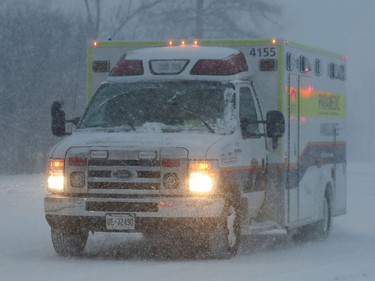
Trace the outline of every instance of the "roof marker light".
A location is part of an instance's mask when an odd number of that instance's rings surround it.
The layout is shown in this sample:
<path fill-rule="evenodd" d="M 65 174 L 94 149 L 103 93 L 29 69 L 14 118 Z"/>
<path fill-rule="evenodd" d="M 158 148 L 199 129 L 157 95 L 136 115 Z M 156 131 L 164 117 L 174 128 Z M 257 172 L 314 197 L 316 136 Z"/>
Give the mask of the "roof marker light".
<path fill-rule="evenodd" d="M 97 41 L 93 41 L 92 44 L 93 47 L 98 47 L 99 46 L 99 42 Z"/>
<path fill-rule="evenodd" d="M 277 41 L 274 37 L 271 41 L 272 44 L 276 44 L 277 42 Z"/>
<path fill-rule="evenodd" d="M 198 40 L 194 40 L 193 44 L 194 46 L 198 46 L 199 43 Z"/>
<path fill-rule="evenodd" d="M 174 46 L 174 42 L 171 40 L 168 41 L 168 46 Z"/>
<path fill-rule="evenodd" d="M 186 41 L 184 40 L 181 41 L 181 46 L 185 46 L 186 45 Z"/>

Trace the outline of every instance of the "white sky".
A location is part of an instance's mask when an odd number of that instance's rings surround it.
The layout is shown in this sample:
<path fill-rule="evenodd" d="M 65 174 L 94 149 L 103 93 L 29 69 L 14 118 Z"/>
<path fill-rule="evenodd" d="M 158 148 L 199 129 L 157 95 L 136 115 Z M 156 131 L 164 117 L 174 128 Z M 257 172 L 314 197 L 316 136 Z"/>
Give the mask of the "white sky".
<path fill-rule="evenodd" d="M 375 99 L 371 96 L 375 94 L 375 53 L 374 49 L 375 37 L 375 0 L 281 0 L 272 1 L 285 4 L 285 24 L 281 36 L 289 40 L 295 41 L 342 54 L 348 55 L 348 105 L 348 123 L 349 157 L 358 160 L 375 160 L 375 149 L 372 139 L 375 135 L 375 128 L 371 121 L 371 115 L 373 111 Z"/>

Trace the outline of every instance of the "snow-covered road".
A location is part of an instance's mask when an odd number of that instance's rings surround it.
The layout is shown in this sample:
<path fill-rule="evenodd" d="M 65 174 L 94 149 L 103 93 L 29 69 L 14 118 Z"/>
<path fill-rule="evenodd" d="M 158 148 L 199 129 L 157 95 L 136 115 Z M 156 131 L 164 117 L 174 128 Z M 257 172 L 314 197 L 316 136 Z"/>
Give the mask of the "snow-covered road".
<path fill-rule="evenodd" d="M 208 260 L 196 258 L 180 257 L 167 246 L 155 251 L 153 246 L 148 244 L 139 235 L 105 234 L 96 234 L 90 237 L 83 257 L 70 259 L 58 257 L 54 251 L 50 240 L 49 227 L 45 221 L 43 212 L 44 180 L 43 175 L 7 176 L 0 176 L 0 281 L 18 280 L 39 281 L 52 280 L 56 281 L 93 280 L 151 280 L 156 281 L 181 280 L 203 280 L 294 281 L 346 281 L 375 280 L 375 164 L 357 164 L 349 163 L 348 168 L 348 214 L 334 219 L 334 228 L 328 240 L 324 242 L 294 243 L 286 240 L 283 235 L 271 235 L 260 237 L 258 241 L 246 241 L 242 244 L 239 254 L 230 260 Z"/>

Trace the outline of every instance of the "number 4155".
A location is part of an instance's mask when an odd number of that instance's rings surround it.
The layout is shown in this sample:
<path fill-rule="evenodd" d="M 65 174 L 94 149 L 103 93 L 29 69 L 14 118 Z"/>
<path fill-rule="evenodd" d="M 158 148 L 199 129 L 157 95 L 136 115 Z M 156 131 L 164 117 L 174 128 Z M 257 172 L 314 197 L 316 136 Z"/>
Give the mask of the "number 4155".
<path fill-rule="evenodd" d="M 264 47 L 262 48 L 252 48 L 250 52 L 250 55 L 254 57 L 258 56 L 259 57 L 272 57 L 276 56 L 276 51 L 275 47 Z"/>

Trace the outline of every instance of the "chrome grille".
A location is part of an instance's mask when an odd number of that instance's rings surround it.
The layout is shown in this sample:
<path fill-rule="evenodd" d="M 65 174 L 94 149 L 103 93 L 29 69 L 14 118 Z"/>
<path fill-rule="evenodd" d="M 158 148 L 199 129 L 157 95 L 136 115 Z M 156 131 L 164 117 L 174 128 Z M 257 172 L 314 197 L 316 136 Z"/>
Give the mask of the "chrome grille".
<path fill-rule="evenodd" d="M 142 159 L 117 159 L 131 154 L 133 157 L 138 154 L 137 152 L 115 151 L 110 151 L 109 159 L 89 159 L 88 164 L 88 181 L 87 185 L 88 189 L 94 189 L 103 190 L 107 189 L 120 190 L 159 190 L 161 187 L 161 176 L 160 161 L 155 159 L 154 160 Z"/>

